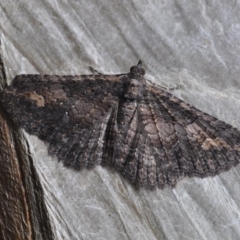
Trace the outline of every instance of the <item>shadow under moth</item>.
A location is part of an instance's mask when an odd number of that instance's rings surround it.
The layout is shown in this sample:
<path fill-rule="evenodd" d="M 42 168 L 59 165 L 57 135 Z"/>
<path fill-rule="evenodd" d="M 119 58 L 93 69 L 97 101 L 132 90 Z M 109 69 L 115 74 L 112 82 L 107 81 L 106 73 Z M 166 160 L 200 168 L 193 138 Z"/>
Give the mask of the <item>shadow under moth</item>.
<path fill-rule="evenodd" d="M 150 189 L 163 188 L 168 185 L 173 187 L 181 177 L 202 177 L 213 176 L 232 167 L 239 163 L 240 155 L 240 131 L 226 123 L 200 111 L 158 87 L 147 84 L 144 75 L 145 71 L 140 60 L 137 65 L 130 68 L 130 73 L 111 75 L 98 74 L 75 76 L 41 75 L 17 75 L 10 86 L 1 93 L 1 102 L 16 124 L 47 143 L 50 155 L 55 155 L 67 166 L 77 169 L 90 168 L 99 164 L 111 166 L 119 171 L 133 183 Z"/>

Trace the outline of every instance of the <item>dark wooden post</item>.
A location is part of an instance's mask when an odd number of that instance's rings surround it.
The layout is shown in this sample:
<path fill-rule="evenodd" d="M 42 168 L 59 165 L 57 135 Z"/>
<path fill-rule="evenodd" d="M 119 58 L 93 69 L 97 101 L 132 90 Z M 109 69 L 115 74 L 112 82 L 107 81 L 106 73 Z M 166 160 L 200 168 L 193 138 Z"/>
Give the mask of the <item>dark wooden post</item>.
<path fill-rule="evenodd" d="M 4 109 L 0 106 L 0 239 L 5 240 L 21 240 L 25 239 L 48 240 L 54 239 L 54 234 L 53 234 L 46 206 L 45 205 L 43 191 L 36 171 L 31 158 L 27 150 L 27 146 L 24 146 L 22 137 L 17 128 L 12 122 Z M 0 60 L 0 81 L 3 85 L 6 81 L 2 58 Z M 2 55 L 0 51 L 0 58 Z"/>

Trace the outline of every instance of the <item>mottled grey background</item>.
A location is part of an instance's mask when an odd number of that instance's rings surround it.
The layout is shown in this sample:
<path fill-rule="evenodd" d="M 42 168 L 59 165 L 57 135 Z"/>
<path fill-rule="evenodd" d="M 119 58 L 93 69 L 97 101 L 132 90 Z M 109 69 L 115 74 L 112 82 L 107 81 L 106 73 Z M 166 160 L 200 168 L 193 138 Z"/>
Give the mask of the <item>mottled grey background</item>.
<path fill-rule="evenodd" d="M 200 109 L 227 122 L 240 129 L 240 82 L 239 78 L 240 68 L 240 4 L 238 0 L 225 0 L 193 1 L 175 0 L 143 1 L 133 0 L 129 1 L 79 0 L 35 0 L 31 1 L 23 0 L 0 0 L 1 37 L 3 48 L 3 56 L 9 84 L 15 75 L 25 73 L 64 74 L 89 74 L 88 65 L 105 73 L 117 73 L 128 72 L 131 65 L 142 59 L 146 70 L 148 79 L 162 86 L 172 87 L 183 83 L 184 89 L 175 90 L 173 94 Z M 240 187 L 239 166 L 217 177 L 203 179 L 193 178 L 184 179 L 173 189 L 151 191 L 143 190 L 137 191 L 112 170 L 99 167 L 93 170 L 77 172 L 65 168 L 56 159 L 48 156 L 46 146 L 35 137 L 27 135 L 36 166 L 42 182 L 45 193 L 46 202 L 56 233 L 56 239 L 175 239 L 212 239 L 240 239 Z"/>

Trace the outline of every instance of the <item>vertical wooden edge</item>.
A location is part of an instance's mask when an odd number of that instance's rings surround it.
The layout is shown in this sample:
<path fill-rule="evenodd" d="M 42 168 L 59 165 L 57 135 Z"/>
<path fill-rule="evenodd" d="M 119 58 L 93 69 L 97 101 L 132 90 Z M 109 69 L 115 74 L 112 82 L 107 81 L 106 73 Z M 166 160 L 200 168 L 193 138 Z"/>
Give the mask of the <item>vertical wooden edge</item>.
<path fill-rule="evenodd" d="M 28 153 L 26 145 L 23 144 L 23 140 L 17 127 L 12 122 L 7 113 L 0 103 L 0 200 L 0 239 L 15 239 L 13 240 L 24 239 L 49 240 L 54 239 L 54 235 L 46 205 L 45 206 L 44 193 L 39 178 L 29 153 Z M 3 63 L 1 41 L 0 44 L 0 84 L 4 87 L 6 84 L 6 76 Z M 0 92 L 1 95 L 2 90 Z"/>

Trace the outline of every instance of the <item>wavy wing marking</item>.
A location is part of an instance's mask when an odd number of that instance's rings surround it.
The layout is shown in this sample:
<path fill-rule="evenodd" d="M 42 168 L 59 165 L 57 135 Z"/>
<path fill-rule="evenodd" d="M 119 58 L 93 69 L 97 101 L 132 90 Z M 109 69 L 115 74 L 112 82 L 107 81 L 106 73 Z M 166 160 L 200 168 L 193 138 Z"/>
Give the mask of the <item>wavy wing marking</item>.
<path fill-rule="evenodd" d="M 239 163 L 240 153 L 240 132 L 235 128 L 207 114 L 202 112 L 160 89 L 154 88 L 149 88 L 148 96 L 144 103 L 141 104 L 139 126 L 141 130 L 141 135 L 136 148 L 136 152 L 141 152 L 143 157 L 139 160 L 138 165 L 143 162 L 144 168 L 138 167 L 138 177 L 136 181 L 151 188 L 158 187 L 162 188 L 166 185 L 174 186 L 181 177 L 188 176 L 195 176 L 202 177 L 213 176 L 234 166 Z M 143 171 L 144 178 L 140 177 Z"/>

